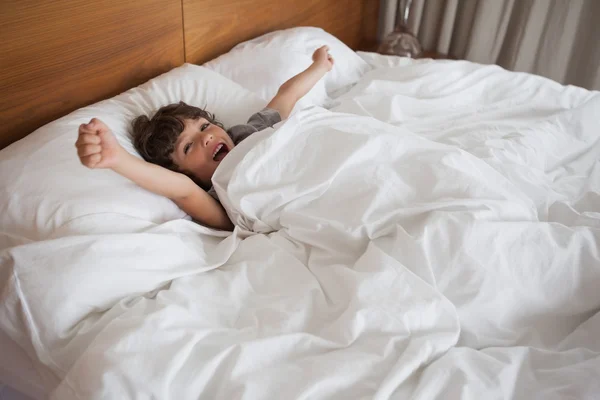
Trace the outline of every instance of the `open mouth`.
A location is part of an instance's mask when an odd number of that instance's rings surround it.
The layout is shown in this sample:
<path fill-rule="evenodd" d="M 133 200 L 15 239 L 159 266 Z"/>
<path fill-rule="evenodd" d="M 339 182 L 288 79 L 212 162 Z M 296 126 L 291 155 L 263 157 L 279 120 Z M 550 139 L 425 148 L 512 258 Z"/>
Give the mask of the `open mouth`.
<path fill-rule="evenodd" d="M 226 144 L 224 143 L 219 143 L 215 148 L 212 155 L 214 161 L 220 161 L 228 154 L 229 150 Z"/>

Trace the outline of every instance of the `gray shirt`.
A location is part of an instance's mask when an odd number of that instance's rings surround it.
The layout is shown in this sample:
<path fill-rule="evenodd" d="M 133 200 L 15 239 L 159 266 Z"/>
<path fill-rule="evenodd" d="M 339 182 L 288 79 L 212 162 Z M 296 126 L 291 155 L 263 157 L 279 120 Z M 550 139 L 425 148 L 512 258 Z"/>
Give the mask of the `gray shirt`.
<path fill-rule="evenodd" d="M 236 145 L 252 134 L 273 126 L 282 120 L 278 111 L 270 108 L 265 108 L 262 110 L 252 115 L 245 124 L 235 125 L 226 131 Z"/>
<path fill-rule="evenodd" d="M 252 115 L 248 120 L 246 124 L 235 125 L 227 130 L 227 132 L 236 146 L 238 144 L 252 134 L 260 131 L 272 126 L 281 121 L 281 116 L 277 110 L 268 108 L 264 108 L 263 110 Z M 218 201 L 218 198 L 213 186 L 207 192 Z"/>

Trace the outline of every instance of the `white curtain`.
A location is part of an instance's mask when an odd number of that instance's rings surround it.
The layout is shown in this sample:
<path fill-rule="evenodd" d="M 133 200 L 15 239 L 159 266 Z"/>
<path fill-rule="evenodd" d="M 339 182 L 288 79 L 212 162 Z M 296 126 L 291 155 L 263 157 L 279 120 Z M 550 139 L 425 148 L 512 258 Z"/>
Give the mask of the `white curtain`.
<path fill-rule="evenodd" d="M 600 0 L 412 0 L 408 24 L 409 30 L 418 37 L 424 49 L 437 51 L 457 58 L 482 63 L 494 63 L 508 69 L 533 73 L 545 76 L 562 83 L 600 90 Z M 381 0 L 380 39 L 392 31 L 399 18 L 398 10 L 403 8 L 407 0 Z"/>

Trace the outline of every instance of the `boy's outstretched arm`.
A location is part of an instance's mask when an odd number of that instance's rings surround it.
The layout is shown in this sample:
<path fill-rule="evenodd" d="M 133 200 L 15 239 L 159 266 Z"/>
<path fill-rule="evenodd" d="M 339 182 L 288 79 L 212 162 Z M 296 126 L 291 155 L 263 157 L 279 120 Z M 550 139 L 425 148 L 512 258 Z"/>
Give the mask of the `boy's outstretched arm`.
<path fill-rule="evenodd" d="M 232 230 L 233 226 L 222 206 L 189 178 L 185 175 L 139 159 L 129 153 L 121 147 L 108 127 L 101 121 L 94 118 L 87 124 L 82 124 L 79 128 L 79 135 L 76 144 L 78 155 L 82 164 L 90 168 L 110 168 L 143 188 L 171 199 L 184 211 L 195 220 L 205 225 L 224 230 Z"/>
<path fill-rule="evenodd" d="M 285 82 L 279 89 L 277 94 L 267 106 L 278 111 L 282 119 L 288 118 L 290 113 L 298 100 L 308 93 L 312 88 L 326 73 L 332 69 L 334 62 L 333 58 L 328 53 L 328 46 L 322 46 L 313 53 L 313 64 L 304 71 Z"/>

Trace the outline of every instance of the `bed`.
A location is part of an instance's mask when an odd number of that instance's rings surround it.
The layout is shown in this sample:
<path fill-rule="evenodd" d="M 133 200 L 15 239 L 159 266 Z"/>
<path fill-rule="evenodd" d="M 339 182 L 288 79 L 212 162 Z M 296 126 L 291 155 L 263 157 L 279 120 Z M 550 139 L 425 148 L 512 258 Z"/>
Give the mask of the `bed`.
<path fill-rule="evenodd" d="M 23 52 L 20 63 L 3 65 L 4 103 L 0 136 L 7 147 L 0 152 L 0 349 L 0 381 L 35 399 L 161 398 L 426 399 L 595 399 L 600 393 L 600 136 L 597 126 L 600 94 L 535 76 L 462 61 L 413 60 L 354 51 L 375 37 L 376 2 L 288 1 L 272 14 L 279 1 L 158 1 L 149 2 L 59 3 L 9 2 L 12 14 L 37 18 L 39 23 L 13 27 L 14 40 L 1 44 Z M 328 43 L 337 65 L 297 106 L 289 119 L 242 141 L 219 166 L 212 183 L 236 228 L 232 234 L 196 225 L 169 200 L 149 193 L 110 171 L 90 171 L 79 165 L 73 145 L 78 125 L 96 116 L 107 122 L 123 146 L 135 154 L 129 135 L 129 122 L 135 116 L 179 100 L 210 108 L 227 127 L 242 122 L 268 102 L 283 81 L 310 64 L 311 50 Z M 41 38 L 37 64 L 17 39 Z M 89 13 L 109 25 L 100 33 L 84 30 Z M 68 12 L 70 24 L 45 26 L 45 17 Z M 87 47 L 67 34 L 79 26 L 88 36 Z M 122 31 L 109 28 L 131 19 L 132 12 L 139 16 Z M 73 62 L 73 46 L 86 53 L 82 63 Z"/>

